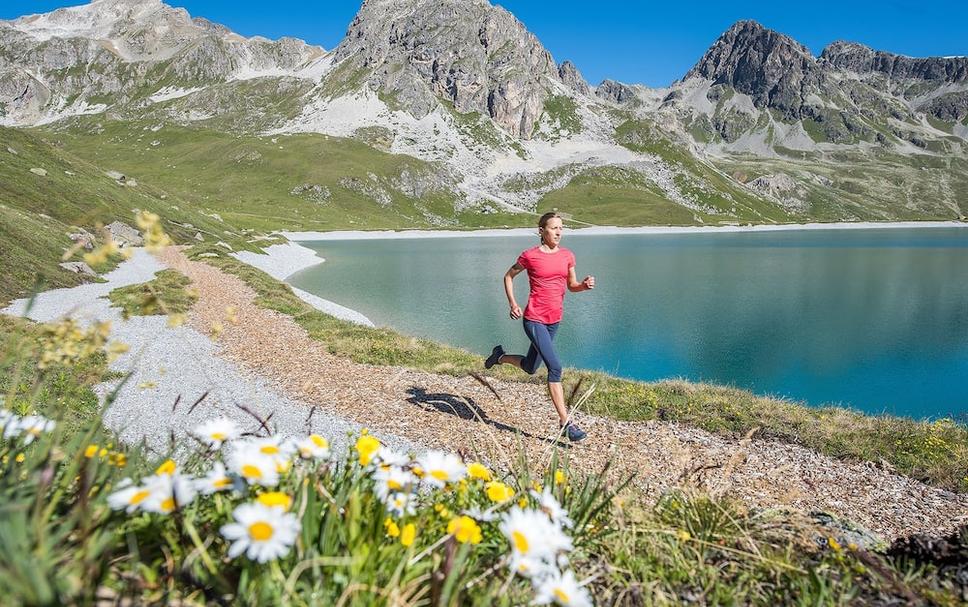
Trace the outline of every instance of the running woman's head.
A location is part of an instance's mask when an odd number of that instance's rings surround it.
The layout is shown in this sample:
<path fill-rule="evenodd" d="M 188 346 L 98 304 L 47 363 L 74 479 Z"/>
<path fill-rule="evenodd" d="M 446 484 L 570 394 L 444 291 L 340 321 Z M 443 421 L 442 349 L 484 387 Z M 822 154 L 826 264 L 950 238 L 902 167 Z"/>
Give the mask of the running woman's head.
<path fill-rule="evenodd" d="M 560 241 L 563 229 L 563 223 L 560 215 L 556 212 L 548 212 L 541 216 L 538 223 L 539 231 L 539 236 L 542 243 L 552 248 L 556 247 Z"/>

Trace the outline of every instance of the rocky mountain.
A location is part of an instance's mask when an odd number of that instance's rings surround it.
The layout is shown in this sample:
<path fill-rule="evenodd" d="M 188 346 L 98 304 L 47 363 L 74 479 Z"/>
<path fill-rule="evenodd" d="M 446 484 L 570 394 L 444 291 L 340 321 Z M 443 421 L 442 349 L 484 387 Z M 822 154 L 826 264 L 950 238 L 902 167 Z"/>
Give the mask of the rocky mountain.
<path fill-rule="evenodd" d="M 419 187 L 396 191 L 391 185 L 380 198 L 388 209 L 397 194 L 419 209 L 417 192 L 451 190 L 455 214 L 534 211 L 554 205 L 585 221 L 705 223 L 960 217 L 968 211 L 968 58 L 908 58 L 846 42 L 833 43 L 817 57 L 796 40 L 753 21 L 740 21 L 723 33 L 681 80 L 661 89 L 607 80 L 591 88 L 571 61 L 558 62 L 510 12 L 485 0 L 366 0 L 332 53 L 295 39 L 247 38 L 157 0 L 95 0 L 89 4 L 0 22 L 0 126 L 48 125 L 48 129 L 99 134 L 114 123 L 157 132 L 168 125 L 274 138 L 303 133 L 353 138 L 382 153 L 411 156 L 425 163 Z M 309 184 L 336 197 L 360 194 L 354 180 Z M 597 197 L 620 200 L 621 210 L 599 211 L 589 202 Z M 411 174 L 387 177 L 387 184 L 410 183 Z M 449 222 L 436 210 L 424 219 Z M 304 184 L 288 184 L 285 195 Z"/>
<path fill-rule="evenodd" d="M 534 35 L 508 11 L 483 0 L 366 0 L 348 29 L 345 39 L 334 51 L 334 61 L 350 64 L 373 89 L 392 96 L 418 119 L 434 111 L 440 99 L 448 100 L 460 113 L 481 112 L 509 132 L 524 139 L 531 137 L 546 100 L 561 88 L 587 95 L 588 87 L 575 66 L 569 62 L 558 65 Z"/>

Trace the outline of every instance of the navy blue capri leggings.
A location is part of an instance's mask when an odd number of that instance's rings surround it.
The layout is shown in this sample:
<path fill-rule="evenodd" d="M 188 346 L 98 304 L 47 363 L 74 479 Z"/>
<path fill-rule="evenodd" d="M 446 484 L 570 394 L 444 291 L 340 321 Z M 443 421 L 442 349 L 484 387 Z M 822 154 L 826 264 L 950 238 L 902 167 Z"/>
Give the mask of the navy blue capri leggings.
<path fill-rule="evenodd" d="M 548 382 L 561 382 L 562 367 L 553 345 L 553 340 L 560 323 L 546 324 L 524 319 L 523 324 L 524 330 L 531 342 L 528 352 L 521 363 L 521 368 L 529 374 L 534 374 L 540 366 L 543 361 L 548 369 Z"/>

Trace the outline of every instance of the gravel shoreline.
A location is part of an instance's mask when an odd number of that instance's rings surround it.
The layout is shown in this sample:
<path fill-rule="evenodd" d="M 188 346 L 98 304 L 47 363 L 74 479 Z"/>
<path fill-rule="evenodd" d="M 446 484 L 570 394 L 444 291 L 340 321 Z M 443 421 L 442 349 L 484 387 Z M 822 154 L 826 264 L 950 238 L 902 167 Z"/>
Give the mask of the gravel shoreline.
<path fill-rule="evenodd" d="M 232 253 L 233 257 L 265 272 L 277 280 L 284 281 L 289 277 L 302 270 L 322 263 L 326 260 L 318 256 L 315 251 L 294 242 L 269 246 L 264 249 L 265 254 L 258 254 L 246 251 Z M 332 316 L 368 327 L 375 327 L 374 323 L 363 314 L 290 285 L 295 295 L 316 309 Z"/>
<path fill-rule="evenodd" d="M 110 364 L 111 370 L 131 374 L 104 415 L 104 424 L 128 444 L 144 443 L 151 451 L 160 455 L 170 453 L 172 443 L 192 444 L 187 432 L 204 420 L 220 416 L 230 417 L 248 431 L 257 431 L 259 424 L 242 406 L 264 419 L 271 415 L 269 424 L 284 436 L 303 436 L 312 431 L 329 438 L 336 454 L 348 447 L 347 433 L 358 433 L 363 426 L 285 395 L 269 382 L 218 355 L 218 344 L 207 335 L 192 326 L 168 327 L 165 316 L 135 316 L 123 321 L 119 309 L 111 307 L 106 295 L 115 288 L 150 281 L 156 272 L 167 267 L 143 250 L 136 250 L 131 258 L 103 277 L 107 282 L 85 284 L 72 288 L 49 291 L 36 296 L 28 313 L 26 300 L 16 300 L 0 313 L 47 322 L 70 316 L 85 324 L 100 321 L 111 321 L 111 339 L 128 344 L 131 350 Z M 420 450 L 415 443 L 389 433 L 374 431 L 375 435 L 393 447 L 408 451 Z M 122 382 L 118 380 L 96 385 L 94 390 L 103 401 Z M 207 395 L 191 413 L 190 408 L 202 395 Z"/>

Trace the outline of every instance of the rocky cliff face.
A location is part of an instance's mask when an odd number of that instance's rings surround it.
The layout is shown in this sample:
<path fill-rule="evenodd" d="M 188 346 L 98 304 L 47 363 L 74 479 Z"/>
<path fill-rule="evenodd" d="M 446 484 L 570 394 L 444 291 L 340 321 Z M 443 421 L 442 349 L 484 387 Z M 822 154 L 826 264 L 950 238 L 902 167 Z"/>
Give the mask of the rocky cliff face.
<path fill-rule="evenodd" d="M 766 28 L 754 21 L 739 21 L 723 34 L 684 78 L 704 78 L 716 84 L 727 85 L 749 96 L 756 106 L 774 108 L 791 117 L 800 117 L 807 97 L 821 89 L 824 77 L 817 63 L 806 47 L 789 37 Z"/>
<path fill-rule="evenodd" d="M 820 55 L 820 62 L 834 68 L 859 74 L 879 73 L 896 80 L 904 79 L 934 81 L 948 83 L 960 83 L 968 81 L 968 57 L 940 57 L 916 58 L 875 50 L 858 43 L 839 41 L 827 46 Z"/>
<path fill-rule="evenodd" d="M 158 0 L 96 0 L 88 5 L 59 9 L 48 14 L 26 16 L 12 21 L 0 21 L 0 120 L 8 124 L 24 124 L 55 118 L 60 114 L 83 113 L 97 107 L 117 106 L 118 110 L 132 103 L 145 105 L 146 99 L 164 87 L 170 90 L 242 80 L 254 74 L 294 74 L 326 56 L 324 50 L 289 37 L 274 42 L 263 38 L 245 38 L 205 19 L 193 19 L 184 9 L 171 7 Z"/>
<path fill-rule="evenodd" d="M 563 64 L 560 70 L 548 51 L 511 13 L 484 0 L 366 0 L 350 26 L 345 39 L 334 51 L 336 61 L 350 63 L 363 73 L 370 86 L 397 99 L 402 106 L 419 118 L 435 108 L 439 98 L 448 101 L 461 113 L 478 112 L 489 116 L 504 129 L 522 138 L 529 138 L 548 98 L 558 84 L 577 91 L 588 88 L 573 64 Z"/>

